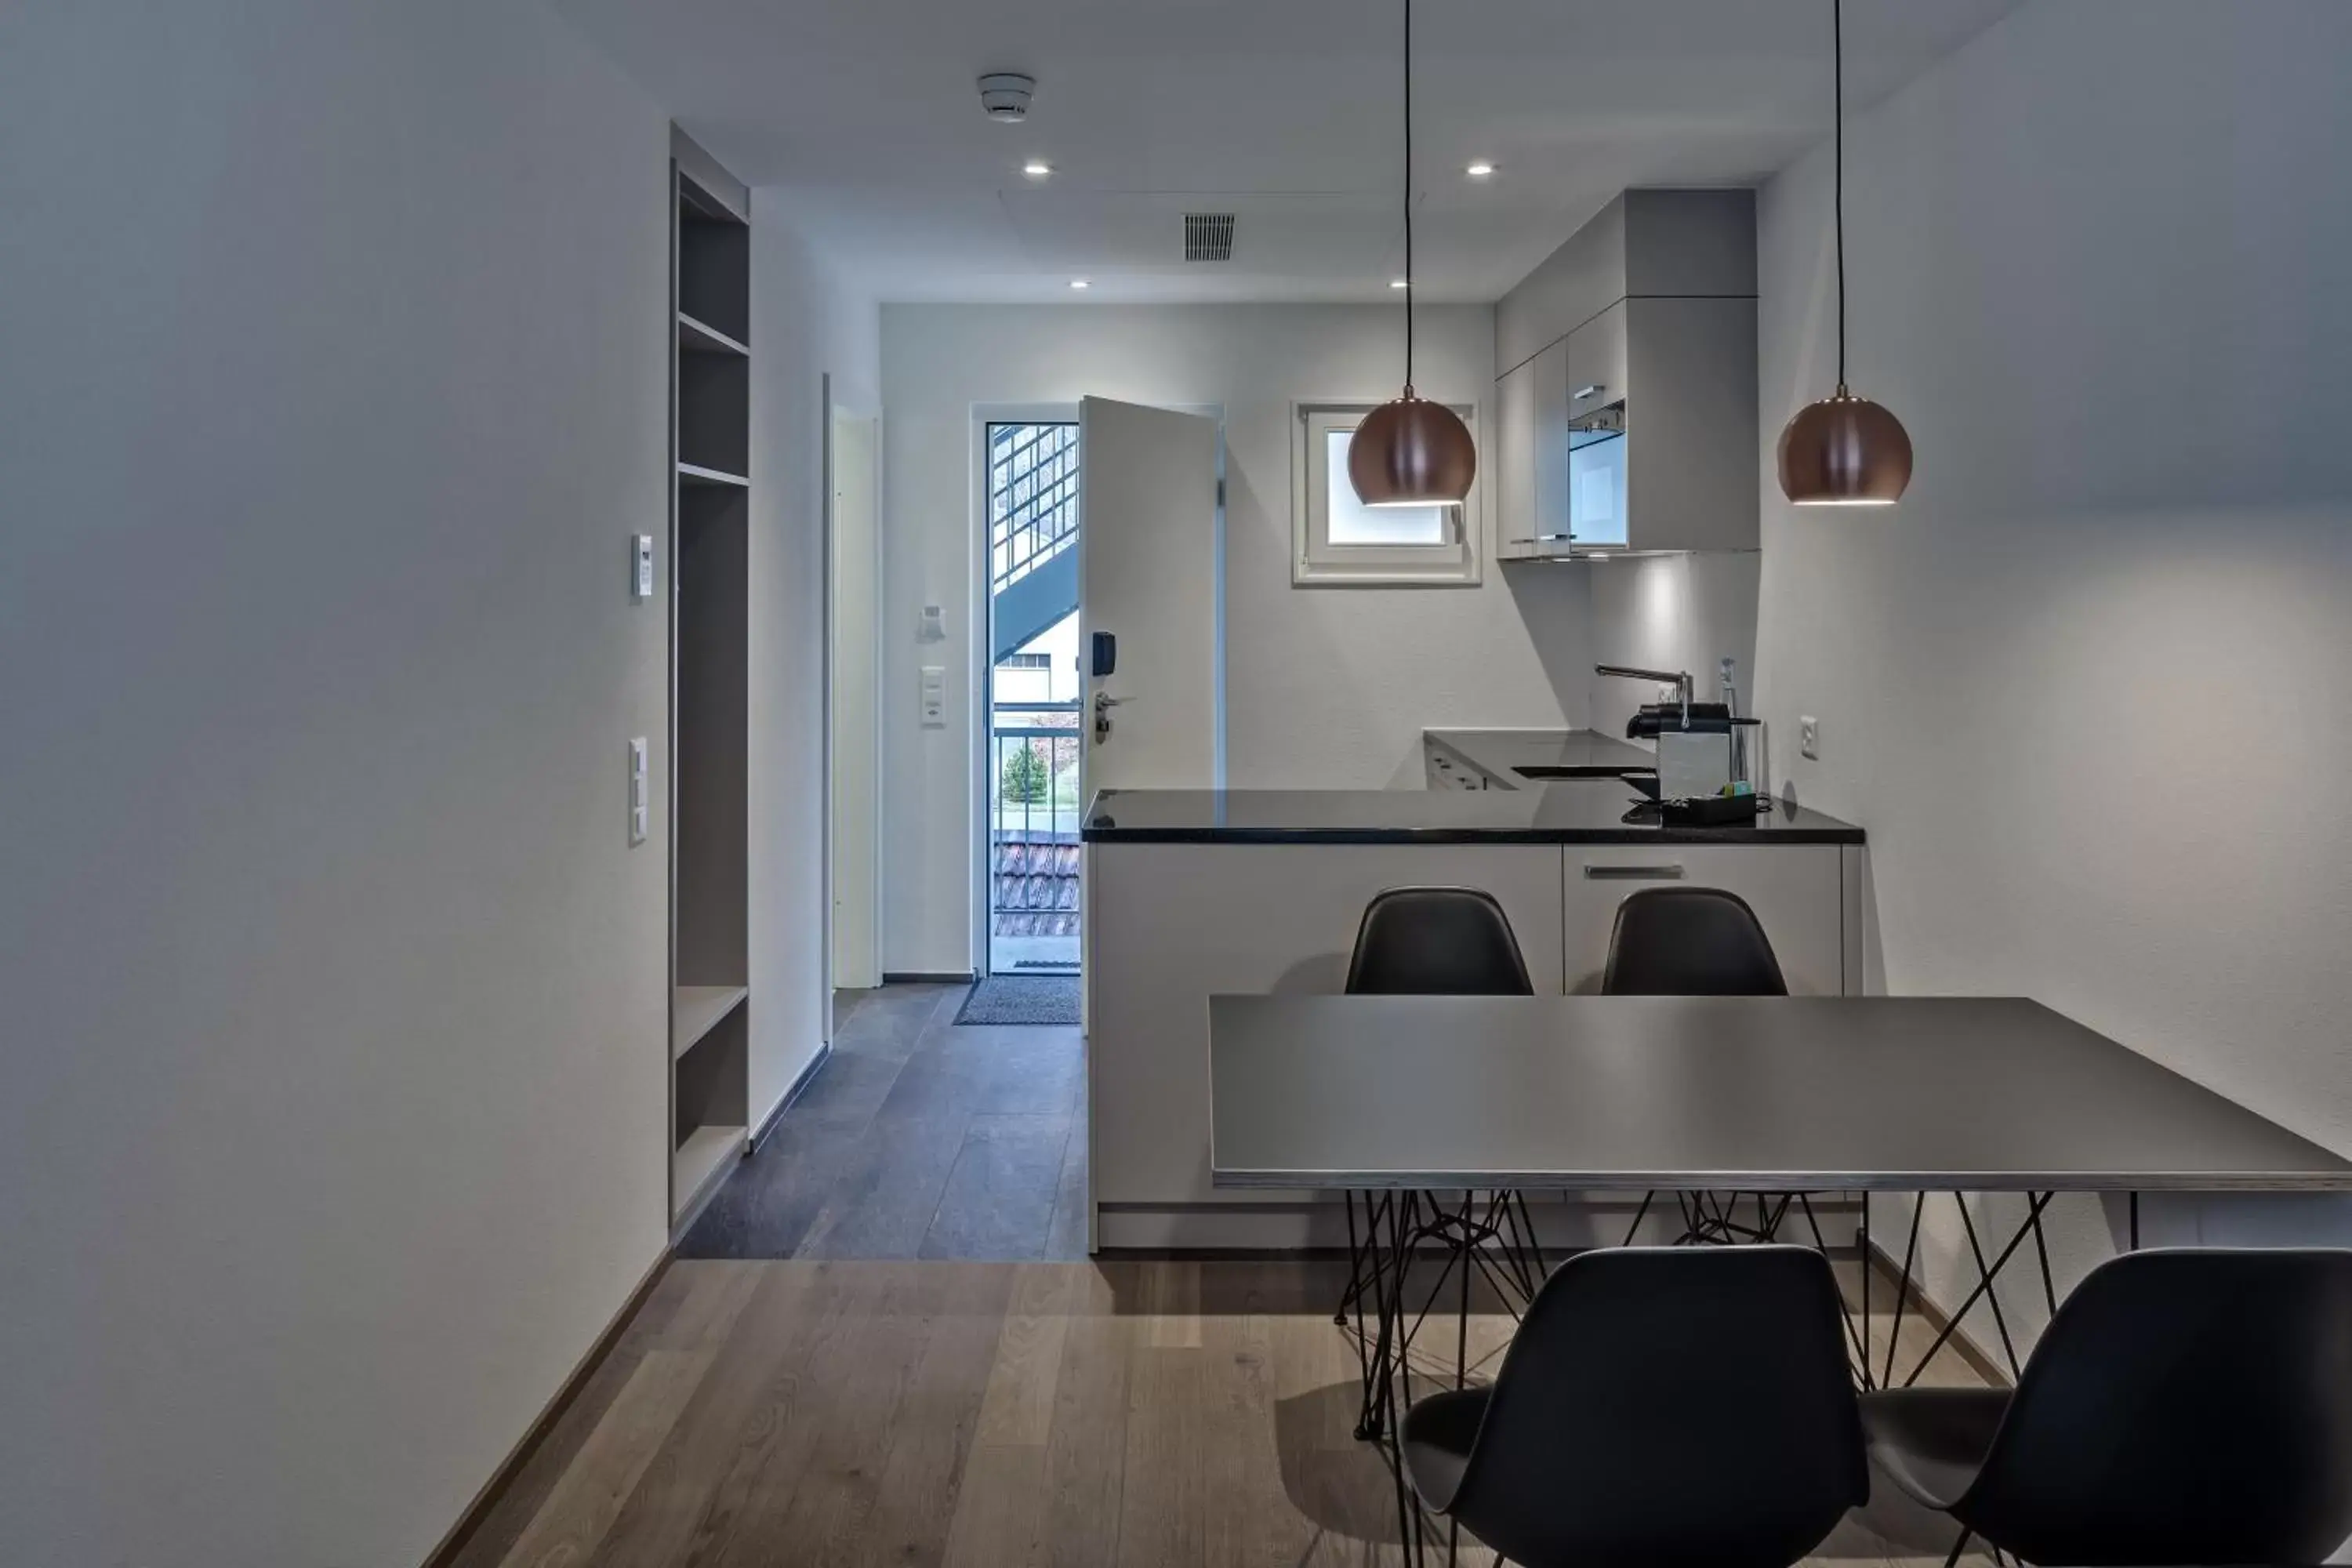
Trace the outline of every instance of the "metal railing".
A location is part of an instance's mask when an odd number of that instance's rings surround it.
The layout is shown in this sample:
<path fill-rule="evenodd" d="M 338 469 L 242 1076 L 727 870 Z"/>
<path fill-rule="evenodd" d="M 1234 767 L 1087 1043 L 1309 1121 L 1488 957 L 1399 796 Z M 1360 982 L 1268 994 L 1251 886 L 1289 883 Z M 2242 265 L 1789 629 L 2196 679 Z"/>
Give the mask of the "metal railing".
<path fill-rule="evenodd" d="M 988 762 L 989 879 L 992 935 L 1076 938 L 1078 913 L 1080 779 L 1084 742 L 1081 703 L 1073 701 L 996 705 L 991 713 Z"/>
<path fill-rule="evenodd" d="M 1078 427 L 1074 424 L 990 424 L 989 428 L 989 504 L 992 594 L 997 593 L 1075 544 L 1077 530 Z"/>

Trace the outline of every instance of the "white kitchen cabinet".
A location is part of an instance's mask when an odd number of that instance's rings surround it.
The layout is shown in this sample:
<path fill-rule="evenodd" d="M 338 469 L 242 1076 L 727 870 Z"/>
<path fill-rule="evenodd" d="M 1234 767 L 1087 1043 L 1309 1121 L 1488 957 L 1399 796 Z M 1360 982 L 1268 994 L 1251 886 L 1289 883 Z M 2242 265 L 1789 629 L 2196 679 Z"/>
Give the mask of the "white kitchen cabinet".
<path fill-rule="evenodd" d="M 1583 418 L 1600 408 L 1626 402 L 1629 383 L 1627 322 L 1631 300 L 1620 300 L 1570 332 L 1559 346 L 1563 352 L 1568 418 Z"/>
<path fill-rule="evenodd" d="M 1500 548 L 1529 544 L 1537 537 L 1535 467 L 1536 399 L 1536 368 L 1533 361 L 1515 366 L 1498 378 L 1496 384 L 1496 441 L 1489 458 L 1493 480 L 1490 491 L 1496 498 L 1496 540 Z"/>
<path fill-rule="evenodd" d="M 1495 788 L 1495 781 L 1482 771 L 1458 760 L 1433 746 L 1424 746 L 1425 787 L 1431 790 L 1473 791 Z"/>
<path fill-rule="evenodd" d="M 1756 447 L 1759 415 L 1756 300 L 1749 299 L 1635 299 L 1620 307 L 1623 330 L 1612 352 L 1625 395 L 1626 549 L 1652 552 L 1748 551 L 1760 547 L 1760 509 Z"/>
<path fill-rule="evenodd" d="M 1496 455 L 1504 483 L 1513 489 L 1510 524 L 1496 534 L 1497 559 L 1521 561 L 1630 552 L 1753 551 L 1760 544 L 1760 510 L 1755 450 L 1759 415 L 1752 192 L 1626 191 L 1497 304 L 1496 363 L 1512 367 L 1502 389 L 1513 425 Z"/>
<path fill-rule="evenodd" d="M 1568 537 L 1568 462 L 1569 343 L 1564 340 L 1552 344 L 1497 380 L 1498 440 L 1495 456 L 1499 502 L 1497 540 L 1502 546 L 1528 546 Z"/>
<path fill-rule="evenodd" d="M 1647 887 L 1706 887 L 1735 892 L 1748 903 L 1765 931 L 1792 994 L 1836 995 L 1848 990 L 1844 856 L 1861 851 L 1833 845 L 1683 844 L 1565 846 L 1562 891 L 1563 973 L 1569 994 L 1600 992 L 1617 909 L 1629 894 Z"/>
<path fill-rule="evenodd" d="M 1493 894 L 1512 925 L 1538 994 L 1562 993 L 1559 844 L 1290 845 L 1112 842 L 1087 846 L 1089 1178 L 1100 1246 L 1303 1245 L 1301 1205 L 1318 1194 L 1219 1190 L 1211 1181 L 1206 997 L 1217 994 L 1341 993 L 1365 906 L 1383 889 L 1412 885 L 1472 886 Z M 1337 1231 L 1336 1205 L 1324 1216 Z"/>
<path fill-rule="evenodd" d="M 1525 488 L 1528 521 L 1500 537 L 1501 559 L 1538 559 L 1574 553 L 1748 551 L 1759 548 L 1760 515 L 1753 447 L 1758 415 L 1755 300 L 1749 299 L 1629 299 L 1615 303 L 1521 366 L 1518 419 L 1533 427 L 1517 432 L 1507 448 L 1505 482 Z"/>

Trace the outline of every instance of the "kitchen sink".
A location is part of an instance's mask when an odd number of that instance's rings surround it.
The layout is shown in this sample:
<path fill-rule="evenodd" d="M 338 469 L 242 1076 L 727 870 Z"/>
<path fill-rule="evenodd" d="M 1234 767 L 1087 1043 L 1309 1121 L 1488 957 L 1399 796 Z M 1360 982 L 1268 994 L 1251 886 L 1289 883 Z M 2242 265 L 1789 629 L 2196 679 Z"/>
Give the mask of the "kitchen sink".
<path fill-rule="evenodd" d="M 1541 782 L 1578 781 L 1621 782 L 1653 799 L 1656 798 L 1659 785 L 1655 770 L 1607 764 L 1564 765 L 1557 764 L 1528 764 L 1514 767 L 1512 771 L 1527 779 Z"/>

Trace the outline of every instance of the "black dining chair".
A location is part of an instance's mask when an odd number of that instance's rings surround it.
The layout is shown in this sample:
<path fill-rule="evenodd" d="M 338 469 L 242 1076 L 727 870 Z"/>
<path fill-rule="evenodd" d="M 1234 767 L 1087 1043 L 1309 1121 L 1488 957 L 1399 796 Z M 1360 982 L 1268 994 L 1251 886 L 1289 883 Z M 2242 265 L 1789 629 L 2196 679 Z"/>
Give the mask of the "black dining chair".
<path fill-rule="evenodd" d="M 1508 919 L 1496 898 L 1481 889 L 1455 887 L 1401 887 L 1381 891 L 1368 904 L 1359 926 L 1344 989 L 1350 994 L 1532 995 L 1532 983 Z M 1370 1215 L 1365 1215 L 1366 1232 L 1359 1237 L 1355 1194 L 1346 1194 L 1350 1237 L 1350 1278 L 1334 1321 L 1343 1321 L 1369 1285 L 1366 1271 Z"/>
<path fill-rule="evenodd" d="M 1401 887 L 1380 892 L 1364 910 L 1344 987 L 1349 994 L 1532 995 L 1533 987 L 1512 927 L 1498 901 L 1484 890 L 1455 887 Z"/>
<path fill-rule="evenodd" d="M 1602 984 L 1603 994 L 1721 996 L 1788 994 L 1786 983 L 1768 937 L 1750 906 L 1735 892 L 1706 887 L 1661 887 L 1642 889 L 1626 897 L 1616 912 Z"/>
<path fill-rule="evenodd" d="M 1868 1492 L 1868 1477 L 1836 1289 L 1829 1264 L 1811 1248 L 1763 1246 L 1733 1249 L 1613 1248 L 1585 1252 L 1567 1259 L 1538 1291 L 1491 1386 L 1430 1394 L 1409 1408 L 1400 1431 L 1402 1463 L 1419 1500 L 1521 1568 L 1784 1568 L 1807 1555 Z"/>
<path fill-rule="evenodd" d="M 2063 1304 L 2032 1352 L 2016 1389 L 1890 1389 L 1861 1396 L 1868 1450 L 1878 1469 L 1914 1500 L 1949 1515 L 1962 1527 L 1947 1568 L 1972 1537 L 2034 1563 L 2169 1568 L 2194 1563 L 2319 1563 L 2352 1535 L 2352 1250 L 2157 1249 L 2122 1256 L 2098 1267 Z"/>
<path fill-rule="evenodd" d="M 1749 905 L 1735 892 L 1703 887 L 1664 887 L 1641 889 L 1625 898 L 1616 912 L 1601 986 L 1604 994 L 1729 996 L 1788 994 L 1786 983 L 1766 932 Z M 1759 1195 L 1757 1226 L 1743 1227 L 1719 1207 L 1710 1215 L 1707 1194 L 1683 1196 L 1684 1241 L 1731 1239 L 1739 1235 L 1771 1240 L 1786 1202 L 1776 1214 Z M 1630 1245 L 1656 1194 L 1646 1193 L 1626 1237 Z M 1740 1195 L 1734 1194 L 1730 1209 L 1736 1214 Z"/>

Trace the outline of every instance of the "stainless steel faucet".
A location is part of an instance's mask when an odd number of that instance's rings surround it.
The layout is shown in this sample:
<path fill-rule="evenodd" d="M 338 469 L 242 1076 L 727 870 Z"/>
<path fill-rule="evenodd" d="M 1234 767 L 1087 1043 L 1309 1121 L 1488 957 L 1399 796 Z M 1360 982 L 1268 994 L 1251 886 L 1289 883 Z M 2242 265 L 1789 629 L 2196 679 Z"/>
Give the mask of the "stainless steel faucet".
<path fill-rule="evenodd" d="M 1676 689 L 1681 710 L 1681 725 L 1686 730 L 1689 726 L 1689 710 L 1694 693 L 1693 677 L 1686 671 L 1668 671 L 1609 664 L 1599 664 L 1594 667 L 1597 675 L 1673 684 Z"/>

